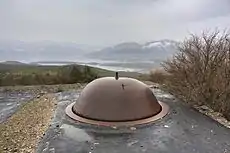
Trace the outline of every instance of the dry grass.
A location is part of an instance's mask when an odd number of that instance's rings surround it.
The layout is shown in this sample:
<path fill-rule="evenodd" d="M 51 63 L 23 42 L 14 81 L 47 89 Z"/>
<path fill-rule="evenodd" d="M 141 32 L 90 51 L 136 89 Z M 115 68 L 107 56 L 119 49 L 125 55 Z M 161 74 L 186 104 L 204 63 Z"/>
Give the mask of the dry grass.
<path fill-rule="evenodd" d="M 168 89 L 177 96 L 187 102 L 191 104 L 206 105 L 219 112 L 229 119 L 230 119 L 230 45 L 229 34 L 225 32 L 223 34 L 217 31 L 213 33 L 205 33 L 201 36 L 192 35 L 189 39 L 185 40 L 179 47 L 179 53 L 175 55 L 173 59 L 164 63 L 163 66 L 166 72 L 169 74 L 167 79 L 164 83 L 166 84 Z"/>
<path fill-rule="evenodd" d="M 41 85 L 25 86 L 8 86 L 0 87 L 0 92 L 20 92 L 18 93 L 25 92 L 29 92 L 37 94 L 42 93 L 54 93 L 63 91 L 67 91 L 79 89 L 83 88 L 86 85 L 83 83 L 77 83 L 75 84 L 67 84 L 51 85 Z"/>
<path fill-rule="evenodd" d="M 55 101 L 52 95 L 45 95 L 40 98 L 27 103 L 17 112 L 10 118 L 9 118 L 7 122 L 0 124 L 0 152 L 6 153 L 10 152 L 27 153 L 25 152 L 31 153 L 35 151 L 36 145 L 48 127 L 51 119 L 52 118 L 55 107 Z"/>

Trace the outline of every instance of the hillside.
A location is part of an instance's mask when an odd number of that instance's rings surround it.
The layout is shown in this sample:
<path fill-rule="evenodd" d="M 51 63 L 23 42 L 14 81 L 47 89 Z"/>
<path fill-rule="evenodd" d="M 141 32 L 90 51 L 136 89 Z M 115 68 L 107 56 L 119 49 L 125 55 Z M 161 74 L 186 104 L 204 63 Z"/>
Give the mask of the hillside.
<path fill-rule="evenodd" d="M 0 86 L 17 85 L 38 85 L 42 84 L 46 85 L 57 84 L 68 84 L 84 82 L 89 82 L 99 77 L 112 76 L 114 76 L 115 72 L 103 69 L 86 66 L 81 65 L 77 65 L 55 66 L 45 66 L 37 65 L 21 64 L 19 65 L 5 64 L 0 63 Z M 136 78 L 140 76 L 140 74 L 135 72 L 119 72 L 120 77 L 121 76 L 132 77 Z"/>

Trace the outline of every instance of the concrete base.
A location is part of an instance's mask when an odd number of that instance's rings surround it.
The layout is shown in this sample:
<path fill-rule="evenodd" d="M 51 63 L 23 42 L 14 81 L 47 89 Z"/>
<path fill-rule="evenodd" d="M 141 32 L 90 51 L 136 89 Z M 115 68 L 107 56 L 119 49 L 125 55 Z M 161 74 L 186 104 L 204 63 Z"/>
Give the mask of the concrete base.
<path fill-rule="evenodd" d="M 53 153 L 51 152 L 60 153 L 139 153 L 143 152 L 148 153 L 226 153 L 230 151 L 230 130 L 221 125 L 212 119 L 185 105 L 180 102 L 172 96 L 163 92 L 158 89 L 154 89 L 154 92 L 159 101 L 164 102 L 170 106 L 170 113 L 164 118 L 152 124 L 130 127 L 123 127 L 119 128 L 115 127 L 101 127 L 74 122 L 65 115 L 65 110 L 66 106 L 77 99 L 79 93 L 73 93 L 69 92 L 57 94 L 59 103 L 52 124 L 44 137 L 39 144 L 37 151 L 39 153 Z"/>

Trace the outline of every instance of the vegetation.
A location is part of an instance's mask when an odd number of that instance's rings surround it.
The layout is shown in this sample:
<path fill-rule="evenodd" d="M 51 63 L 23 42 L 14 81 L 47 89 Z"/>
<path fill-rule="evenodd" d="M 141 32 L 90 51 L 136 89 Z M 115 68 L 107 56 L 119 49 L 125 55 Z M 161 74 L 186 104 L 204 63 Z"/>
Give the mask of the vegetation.
<path fill-rule="evenodd" d="M 163 63 L 163 67 L 168 74 L 164 75 L 166 79 L 162 82 L 167 85 L 166 86 L 168 90 L 178 97 L 191 104 L 200 105 L 206 105 L 210 107 L 216 111 L 220 112 L 226 117 L 230 120 L 230 42 L 228 33 L 221 33 L 217 31 L 213 33 L 205 33 L 201 36 L 192 35 L 189 39 L 185 40 L 179 47 L 179 51 L 172 60 L 167 61 Z"/>
<path fill-rule="evenodd" d="M 168 77 L 168 73 L 162 69 L 157 69 L 152 71 L 151 71 L 149 76 L 149 80 L 153 82 L 163 84 Z"/>
<path fill-rule="evenodd" d="M 0 63 L 0 86 L 5 86 L 28 85 L 45 85 L 62 84 L 85 83 L 87 83 L 99 77 L 112 76 L 112 77 L 116 74 L 114 73 L 116 72 L 103 69 L 80 65 L 55 66 L 42 66 L 38 65 L 20 64 L 12 64 L 12 61 L 11 64 Z M 119 72 L 119 76 L 131 77 L 140 79 L 141 74 L 136 72 Z"/>
<path fill-rule="evenodd" d="M 61 84 L 65 84 L 80 83 L 89 82 L 97 78 L 97 73 L 96 69 L 86 66 L 72 65 L 57 67 L 59 66 L 28 66 L 23 65 L 19 66 L 5 65 L 4 66 L 0 66 L 0 86 L 24 85 L 39 85 L 46 84 L 44 85 Z"/>

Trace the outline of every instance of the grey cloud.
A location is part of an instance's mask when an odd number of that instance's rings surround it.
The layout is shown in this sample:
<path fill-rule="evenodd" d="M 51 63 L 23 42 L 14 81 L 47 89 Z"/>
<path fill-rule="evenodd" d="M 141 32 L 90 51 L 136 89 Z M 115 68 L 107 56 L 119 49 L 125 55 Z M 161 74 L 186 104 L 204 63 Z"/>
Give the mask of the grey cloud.
<path fill-rule="evenodd" d="M 70 41 L 84 44 L 103 45 L 108 45 L 126 41 L 149 41 L 155 39 L 169 38 L 170 39 L 181 39 L 190 31 L 200 31 L 206 28 L 210 28 L 218 26 L 223 27 L 228 26 L 230 21 L 230 4 L 229 0 L 144 0 L 77 0 L 5 0 L 0 0 L 0 39 L 17 39 L 29 41 L 51 40 L 56 41 Z"/>

